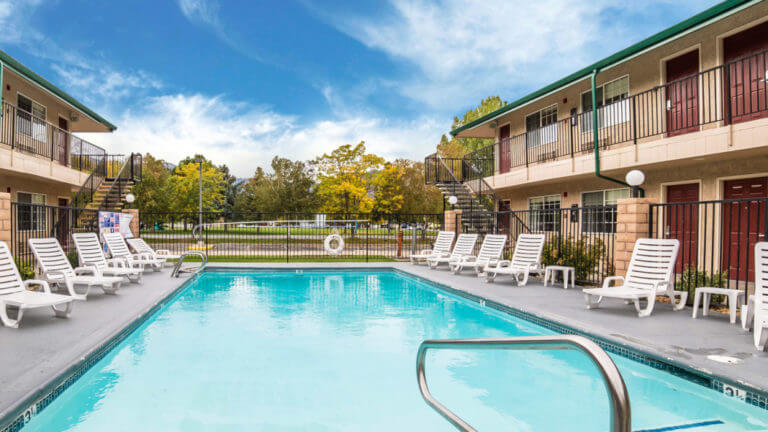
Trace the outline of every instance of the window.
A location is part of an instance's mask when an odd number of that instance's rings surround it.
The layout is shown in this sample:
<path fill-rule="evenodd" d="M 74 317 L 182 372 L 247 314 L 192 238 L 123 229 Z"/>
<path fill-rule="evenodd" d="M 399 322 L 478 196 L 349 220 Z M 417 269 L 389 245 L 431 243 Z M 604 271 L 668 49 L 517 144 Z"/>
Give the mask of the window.
<path fill-rule="evenodd" d="M 46 140 L 46 107 L 32 100 L 21 94 L 18 94 L 17 103 L 18 101 L 17 124 L 17 129 L 18 133 L 31 137 L 35 140 L 45 142 Z"/>
<path fill-rule="evenodd" d="M 34 204 L 45 204 L 46 198 L 44 194 L 17 192 L 17 199 L 17 226 L 19 231 L 41 231 L 45 229 L 45 208 Z"/>
<path fill-rule="evenodd" d="M 526 139 L 527 147 L 530 148 L 557 141 L 557 103 L 531 114 L 526 117 Z"/>
<path fill-rule="evenodd" d="M 556 232 L 560 230 L 560 206 L 561 204 L 559 195 L 552 195 L 550 196 L 538 197 L 529 199 L 530 221 L 530 229 L 534 232 Z"/>
<path fill-rule="evenodd" d="M 629 89 L 629 76 L 624 76 L 603 85 L 597 88 L 596 98 L 598 110 L 598 126 L 602 128 L 611 126 L 629 121 L 630 116 Z M 592 96 L 591 91 L 587 91 L 581 94 L 582 114 L 580 123 L 582 132 L 589 132 L 592 128 Z M 588 115 L 583 115 L 587 113 L 591 113 Z"/>
<path fill-rule="evenodd" d="M 629 189 L 616 189 L 592 192 L 587 192 L 582 194 L 582 232 L 589 233 L 615 233 L 616 227 L 616 206 L 618 199 L 629 197 L 630 193 Z"/>

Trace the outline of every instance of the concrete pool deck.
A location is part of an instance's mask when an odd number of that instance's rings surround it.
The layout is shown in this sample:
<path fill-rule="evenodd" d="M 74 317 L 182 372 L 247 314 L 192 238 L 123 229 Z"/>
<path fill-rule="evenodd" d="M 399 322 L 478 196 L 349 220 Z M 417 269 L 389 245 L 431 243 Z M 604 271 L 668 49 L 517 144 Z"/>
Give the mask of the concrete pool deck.
<path fill-rule="evenodd" d="M 500 278 L 495 284 L 487 284 L 468 271 L 458 277 L 445 269 L 437 271 L 405 263 L 256 263 L 240 264 L 214 263 L 208 267 L 253 269 L 266 268 L 394 268 L 479 297 L 591 334 L 620 345 L 624 345 L 657 357 L 768 392 L 768 356 L 756 351 L 752 343 L 752 335 L 729 323 L 727 315 L 714 313 L 705 318 L 692 319 L 690 307 L 675 313 L 669 304 L 658 303 L 651 317 L 639 319 L 632 306 L 616 301 L 605 300 L 601 309 L 587 311 L 580 289 L 563 290 L 561 285 L 543 287 L 537 279 L 532 279 L 527 287 L 517 287 L 508 278 Z M 147 273 L 142 284 L 124 284 L 116 296 L 102 295 L 98 289 L 93 291 L 86 302 L 77 302 L 69 319 L 56 319 L 50 310 L 35 310 L 26 313 L 19 329 L 0 329 L 0 418 L 16 413 L 56 381 L 60 375 L 79 363 L 97 348 L 109 341 L 177 289 L 186 279 L 171 279 L 167 268 L 162 273 Z M 723 363 L 711 359 L 710 354 L 738 359 L 738 364 Z"/>

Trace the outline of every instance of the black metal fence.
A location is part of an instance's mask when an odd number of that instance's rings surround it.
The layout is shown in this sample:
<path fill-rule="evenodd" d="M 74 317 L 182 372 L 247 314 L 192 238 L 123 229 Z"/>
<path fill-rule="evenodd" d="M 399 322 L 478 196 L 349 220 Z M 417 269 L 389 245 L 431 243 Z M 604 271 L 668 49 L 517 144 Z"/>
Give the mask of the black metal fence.
<path fill-rule="evenodd" d="M 443 214 L 400 214 L 390 215 L 364 214 L 272 213 L 238 213 L 225 215 L 220 213 L 202 213 L 202 229 L 195 230 L 200 216 L 197 212 L 185 213 L 142 213 L 140 223 L 141 237 L 156 249 L 165 249 L 178 253 L 193 249 L 206 250 L 211 261 L 223 261 L 301 262 L 306 261 L 384 261 L 409 259 L 411 255 L 432 246 L 438 231 L 444 227 Z M 340 234 L 345 246 L 336 254 L 326 251 L 326 240 L 330 234 Z M 335 249 L 339 244 L 331 242 L 330 246 Z"/>
<path fill-rule="evenodd" d="M 675 269 L 675 284 L 677 289 L 690 291 L 692 299 L 695 288 L 705 286 L 744 290 L 746 296 L 754 290 L 754 247 L 756 242 L 765 241 L 768 235 L 768 213 L 766 209 L 768 198 L 758 199 L 745 199 L 656 204 L 651 204 L 649 231 L 652 238 L 668 238 L 679 239 L 681 246 Z"/>
<path fill-rule="evenodd" d="M 494 212 L 466 212 L 458 216 L 457 226 L 461 226 L 462 232 L 474 232 L 481 234 L 477 247 L 479 247 L 485 234 L 506 234 L 508 239 L 505 257 L 510 258 L 514 250 L 516 240 L 519 235 L 525 233 L 544 234 L 546 239 L 541 261 L 545 265 L 567 265 L 575 268 L 577 282 L 593 285 L 600 284 L 604 278 L 614 274 L 613 258 L 617 207 L 613 205 L 604 206 L 538 209 L 534 210 Z"/>
<path fill-rule="evenodd" d="M 660 136 L 671 136 L 698 131 L 712 123 L 731 124 L 768 116 L 768 83 L 765 78 L 768 67 L 768 51 L 762 51 L 689 76 L 668 82 L 637 94 L 620 97 L 597 108 L 598 146 L 602 149 Z M 560 119 L 552 123 L 508 138 L 467 155 L 476 161 L 474 166 L 493 167 L 494 161 L 498 161 L 497 171 L 504 173 L 513 168 L 594 152 L 593 112 L 589 110 Z"/>
<path fill-rule="evenodd" d="M 98 232 L 98 211 L 79 208 L 51 206 L 46 205 L 11 202 L 11 241 L 10 248 L 22 272 L 29 271 L 34 267 L 34 258 L 28 243 L 29 238 L 44 238 L 51 237 L 56 238 L 68 254 L 75 254 L 71 234 L 85 232 Z"/>

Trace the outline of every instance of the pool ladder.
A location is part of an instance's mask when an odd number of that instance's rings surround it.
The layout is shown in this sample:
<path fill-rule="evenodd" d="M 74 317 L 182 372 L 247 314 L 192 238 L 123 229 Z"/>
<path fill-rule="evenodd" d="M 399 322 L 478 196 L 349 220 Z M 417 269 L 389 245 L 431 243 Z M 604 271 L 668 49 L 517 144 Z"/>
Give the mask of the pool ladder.
<path fill-rule="evenodd" d="M 207 255 L 203 252 L 199 251 L 187 251 L 182 254 L 176 262 L 171 273 L 171 277 L 178 277 L 182 273 L 195 273 L 203 269 L 207 263 L 208 259 Z M 191 265 L 184 267 L 183 266 L 185 259 L 192 256 L 196 256 L 200 258 L 201 262 L 199 266 Z"/>
<path fill-rule="evenodd" d="M 611 412 L 609 432 L 631 432 L 631 411 L 629 397 L 624 381 L 617 367 L 605 351 L 592 341 L 582 336 L 570 335 L 554 335 L 552 336 L 517 337 L 469 339 L 426 340 L 420 345 L 417 356 L 417 378 L 420 391 L 427 404 L 435 410 L 459 430 L 465 432 L 477 432 L 474 428 L 435 399 L 430 392 L 427 384 L 425 368 L 425 360 L 427 352 L 431 349 L 472 349 L 493 350 L 497 349 L 514 350 L 574 350 L 579 351 L 587 355 L 597 367 L 600 372 L 610 399 Z"/>

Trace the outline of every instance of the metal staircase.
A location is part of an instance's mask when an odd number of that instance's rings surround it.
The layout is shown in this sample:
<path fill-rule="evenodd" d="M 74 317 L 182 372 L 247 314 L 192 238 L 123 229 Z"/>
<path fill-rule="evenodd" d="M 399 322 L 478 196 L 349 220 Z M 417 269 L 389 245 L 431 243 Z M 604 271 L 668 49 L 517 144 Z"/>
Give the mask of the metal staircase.
<path fill-rule="evenodd" d="M 462 226 L 470 231 L 481 232 L 489 232 L 494 225 L 495 217 L 491 212 L 496 211 L 500 200 L 497 194 L 484 179 L 487 173 L 483 173 L 475 165 L 470 158 L 444 158 L 436 154 L 425 157 L 425 183 L 433 185 L 440 189 L 445 199 L 455 196 L 457 200 L 453 208 L 462 210 Z"/>
<path fill-rule="evenodd" d="M 141 180 L 142 159 L 140 154 L 133 153 L 127 157 L 123 155 L 110 155 L 103 157 L 94 163 L 94 169 L 78 191 L 72 198 L 72 207 L 92 210 L 122 211 L 125 203 L 125 196 L 130 192 L 132 187 Z"/>

